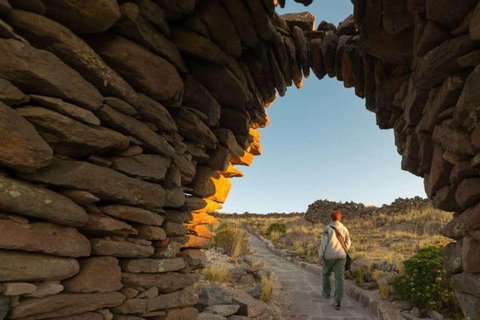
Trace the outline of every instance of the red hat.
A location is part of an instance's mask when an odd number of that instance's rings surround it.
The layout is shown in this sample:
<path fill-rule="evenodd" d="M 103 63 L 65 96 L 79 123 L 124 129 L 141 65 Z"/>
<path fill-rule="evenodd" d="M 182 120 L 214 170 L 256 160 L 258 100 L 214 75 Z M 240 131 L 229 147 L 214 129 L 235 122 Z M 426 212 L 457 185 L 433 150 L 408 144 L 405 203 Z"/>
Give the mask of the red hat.
<path fill-rule="evenodd" d="M 337 210 L 335 212 L 331 214 L 331 217 L 333 221 L 340 221 L 342 217 L 341 213 Z"/>

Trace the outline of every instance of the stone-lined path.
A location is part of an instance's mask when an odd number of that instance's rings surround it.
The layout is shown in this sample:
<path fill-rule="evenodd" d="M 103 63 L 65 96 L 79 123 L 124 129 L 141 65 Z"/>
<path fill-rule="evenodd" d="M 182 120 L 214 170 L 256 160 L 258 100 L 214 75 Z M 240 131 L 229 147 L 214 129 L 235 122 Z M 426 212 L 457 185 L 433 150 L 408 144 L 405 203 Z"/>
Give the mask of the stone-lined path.
<path fill-rule="evenodd" d="M 274 254 L 254 235 L 250 234 L 250 242 L 253 255 L 257 258 L 269 264 L 278 277 L 281 283 L 287 305 L 288 315 L 288 319 L 303 320 L 373 320 L 375 319 L 369 311 L 363 308 L 360 304 L 349 297 L 345 295 L 342 305 L 342 311 L 335 310 L 333 306 L 333 300 L 323 298 L 321 293 L 322 285 L 322 281 L 321 276 L 312 273 Z"/>

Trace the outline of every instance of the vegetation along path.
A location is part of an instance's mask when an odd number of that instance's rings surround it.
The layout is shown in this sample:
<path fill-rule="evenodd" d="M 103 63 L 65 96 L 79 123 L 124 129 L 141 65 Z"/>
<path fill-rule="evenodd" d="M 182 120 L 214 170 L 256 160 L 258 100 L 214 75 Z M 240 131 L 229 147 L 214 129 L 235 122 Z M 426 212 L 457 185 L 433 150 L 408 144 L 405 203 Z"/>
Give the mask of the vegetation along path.
<path fill-rule="evenodd" d="M 322 280 L 320 276 L 310 272 L 274 254 L 254 235 L 249 235 L 250 244 L 253 254 L 257 258 L 269 264 L 278 277 L 281 284 L 287 306 L 288 314 L 288 319 L 303 320 L 370 320 L 376 319 L 372 315 L 357 302 L 345 295 L 342 305 L 342 310 L 335 310 L 333 306 L 333 299 L 322 298 Z"/>

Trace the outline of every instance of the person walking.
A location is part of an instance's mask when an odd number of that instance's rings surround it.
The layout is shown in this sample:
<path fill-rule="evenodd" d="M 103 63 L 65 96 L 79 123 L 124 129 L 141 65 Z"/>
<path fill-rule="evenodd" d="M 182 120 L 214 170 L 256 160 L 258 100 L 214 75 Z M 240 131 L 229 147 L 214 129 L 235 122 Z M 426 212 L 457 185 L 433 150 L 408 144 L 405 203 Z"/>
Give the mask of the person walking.
<path fill-rule="evenodd" d="M 344 293 L 344 286 L 345 268 L 347 260 L 348 251 L 351 245 L 351 241 L 348 229 L 340 222 L 342 217 L 340 211 L 335 211 L 331 216 L 332 222 L 324 228 L 321 243 L 319 250 L 319 259 L 318 264 L 323 267 L 322 273 L 323 277 L 323 296 L 326 298 L 330 298 L 331 292 L 331 274 L 334 273 L 335 283 L 334 297 L 335 305 L 335 309 L 340 310 L 341 308 L 341 303 Z"/>

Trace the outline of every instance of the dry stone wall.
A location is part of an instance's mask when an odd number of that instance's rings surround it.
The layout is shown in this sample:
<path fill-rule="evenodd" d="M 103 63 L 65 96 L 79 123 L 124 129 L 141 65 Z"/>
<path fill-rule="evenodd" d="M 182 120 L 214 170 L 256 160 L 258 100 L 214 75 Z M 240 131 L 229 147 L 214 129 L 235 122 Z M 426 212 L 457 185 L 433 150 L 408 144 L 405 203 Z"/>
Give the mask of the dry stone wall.
<path fill-rule="evenodd" d="M 243 175 L 235 166 L 252 164 L 254 156 L 261 154 L 258 129 L 269 123 L 265 110 L 278 95 L 283 96 L 289 86 L 301 87 L 303 76 L 335 77 L 365 100 L 367 109 L 376 113 L 379 128 L 395 130 L 396 145 L 403 158 L 402 168 L 424 178 L 427 193 L 437 208 L 459 212 L 442 233 L 458 241 L 445 249 L 446 263 L 465 314 L 476 320 L 480 312 L 479 276 L 480 256 L 480 181 L 479 174 L 480 128 L 477 124 L 479 78 L 480 7 L 477 0 L 452 1 L 442 0 L 354 0 L 354 14 L 337 26 L 322 21 L 316 31 L 311 15 L 304 13 L 283 18 L 275 13 L 275 5 L 285 5 L 285 0 L 84 0 L 0 0 L 0 318 L 56 319 L 194 319 L 196 298 L 192 290 L 202 264 L 201 248 L 210 247 L 208 225 L 216 222 L 208 213 L 220 208 L 230 189 L 230 178 Z M 308 6 L 313 0 L 295 0 Z"/>

